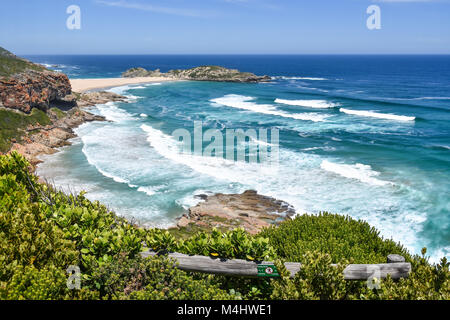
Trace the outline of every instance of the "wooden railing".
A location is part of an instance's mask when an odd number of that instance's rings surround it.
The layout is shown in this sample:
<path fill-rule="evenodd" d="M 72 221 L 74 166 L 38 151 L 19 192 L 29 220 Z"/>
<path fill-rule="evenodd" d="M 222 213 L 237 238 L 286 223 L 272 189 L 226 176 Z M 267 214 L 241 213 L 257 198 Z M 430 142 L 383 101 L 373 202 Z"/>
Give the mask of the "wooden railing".
<path fill-rule="evenodd" d="M 275 277 L 279 276 L 273 262 L 256 262 L 237 259 L 224 259 L 205 256 L 193 255 L 189 255 L 178 253 L 170 253 L 167 255 L 177 261 L 176 267 L 185 271 L 248 277 Z M 397 255 L 389 255 L 387 259 L 387 263 L 377 264 L 349 264 L 343 271 L 345 280 L 366 280 L 370 278 L 386 278 L 388 274 L 394 279 L 404 278 L 408 276 L 411 270 L 411 264 L 406 262 L 403 256 Z M 292 278 L 301 269 L 301 263 L 293 262 L 287 262 L 283 264 L 290 272 Z M 143 258 L 157 255 L 157 253 L 152 251 L 141 252 Z"/>

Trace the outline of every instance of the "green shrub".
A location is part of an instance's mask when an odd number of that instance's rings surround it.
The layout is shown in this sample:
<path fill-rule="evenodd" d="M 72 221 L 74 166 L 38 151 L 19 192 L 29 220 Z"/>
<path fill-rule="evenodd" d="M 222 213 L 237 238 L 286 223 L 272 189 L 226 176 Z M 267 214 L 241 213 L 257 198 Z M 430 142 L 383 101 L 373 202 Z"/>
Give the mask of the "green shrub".
<path fill-rule="evenodd" d="M 367 294 L 358 296 L 357 298 L 366 299 L 399 300 L 450 300 L 450 279 L 449 264 L 446 258 L 442 258 L 439 264 L 434 265 L 430 265 L 425 257 L 421 257 L 416 257 L 412 262 L 412 271 L 408 277 L 395 281 L 389 278 L 381 281 L 379 290 L 367 292 Z M 424 256 L 427 250 L 422 250 Z"/>
<path fill-rule="evenodd" d="M 297 216 L 292 220 L 283 222 L 277 227 L 273 227 L 265 229 L 259 235 L 270 239 L 270 244 L 274 247 L 279 258 L 294 262 L 300 262 L 305 253 L 309 251 L 318 251 L 329 254 L 333 263 L 337 263 L 344 259 L 354 263 L 385 263 L 388 254 L 399 254 L 405 257 L 406 259 L 411 260 L 409 253 L 400 245 L 391 240 L 386 240 L 382 238 L 377 230 L 366 222 L 352 219 L 351 217 L 324 212 L 317 215 L 308 215 L 308 214 Z"/>
<path fill-rule="evenodd" d="M 138 300 L 151 299 L 155 300 L 166 299 L 174 300 L 175 299 L 229 299 L 231 296 L 224 291 L 220 289 L 207 278 L 197 280 L 193 278 L 185 272 L 175 268 L 174 269 L 175 261 L 163 256 L 155 257 L 144 259 L 138 257 L 131 259 L 122 253 L 110 261 L 102 264 L 95 268 L 91 275 L 84 280 L 84 285 L 92 289 L 100 290 L 100 294 L 103 298 L 112 299 L 127 299 Z"/>
<path fill-rule="evenodd" d="M 238 228 L 233 230 L 224 232 L 219 232 L 216 228 L 209 232 L 198 232 L 186 239 L 178 239 L 169 232 L 164 230 L 154 229 L 149 231 L 146 238 L 146 242 L 148 247 L 157 252 L 178 252 L 193 255 L 200 255 L 233 259 L 238 258 L 253 261 L 261 261 L 275 258 L 275 252 L 269 243 L 269 239 L 258 236 L 250 236 L 243 228 Z"/>
<path fill-rule="evenodd" d="M 271 298 L 276 299 L 327 300 L 340 300 L 345 298 L 348 293 L 348 288 L 351 284 L 344 280 L 343 271 L 345 268 L 345 262 L 332 267 L 332 260 L 330 255 L 315 251 L 317 252 L 308 252 L 301 258 L 304 262 L 300 270 L 292 280 L 290 274 L 281 262 L 276 263 L 277 268 L 281 274 L 281 279 L 274 282 L 274 289 Z"/>

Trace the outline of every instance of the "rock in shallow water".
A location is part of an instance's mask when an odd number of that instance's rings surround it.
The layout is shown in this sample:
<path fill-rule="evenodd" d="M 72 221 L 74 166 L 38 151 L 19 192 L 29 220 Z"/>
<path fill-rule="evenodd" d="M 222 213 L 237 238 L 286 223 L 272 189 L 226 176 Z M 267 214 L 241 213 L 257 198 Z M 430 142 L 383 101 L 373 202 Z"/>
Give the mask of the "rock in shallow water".
<path fill-rule="evenodd" d="M 192 223 L 198 226 L 209 228 L 215 227 L 225 229 L 232 229 L 241 227 L 252 234 L 258 233 L 264 227 L 279 223 L 295 213 L 294 208 L 285 202 L 271 197 L 260 195 L 255 190 L 248 190 L 241 194 L 223 194 L 219 193 L 211 196 L 201 195 L 205 201 L 200 203 L 195 206 L 190 208 L 188 214 L 184 216 L 178 221 L 177 226 L 180 228 L 186 227 Z"/>

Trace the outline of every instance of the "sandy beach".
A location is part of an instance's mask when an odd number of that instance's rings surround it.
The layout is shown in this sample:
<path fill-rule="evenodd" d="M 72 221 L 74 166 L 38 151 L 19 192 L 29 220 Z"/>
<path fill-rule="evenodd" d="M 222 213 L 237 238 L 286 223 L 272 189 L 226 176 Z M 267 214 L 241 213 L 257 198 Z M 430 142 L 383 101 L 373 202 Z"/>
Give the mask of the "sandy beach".
<path fill-rule="evenodd" d="M 109 78 L 87 79 L 70 79 L 71 86 L 73 91 L 79 93 L 97 89 L 119 86 L 131 84 L 148 83 L 160 82 L 175 81 L 175 80 L 170 78 L 164 77 L 136 77 L 132 78 Z"/>

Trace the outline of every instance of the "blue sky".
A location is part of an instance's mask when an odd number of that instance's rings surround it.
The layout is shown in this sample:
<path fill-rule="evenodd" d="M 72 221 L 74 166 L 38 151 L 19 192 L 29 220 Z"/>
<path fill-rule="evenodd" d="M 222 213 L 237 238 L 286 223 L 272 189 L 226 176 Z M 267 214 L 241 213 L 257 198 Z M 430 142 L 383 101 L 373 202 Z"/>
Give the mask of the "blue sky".
<path fill-rule="evenodd" d="M 427 53 L 450 54 L 450 0 L 444 0 L 237 0 L 16 0 L 12 1 L 0 0 L 0 45 L 18 54 L 219 54 L 330 54 Z M 381 30 L 370 30 L 366 27 L 367 7 L 374 4 L 381 8 Z M 68 5 L 78 5 L 81 10 L 81 30 L 70 30 L 66 28 L 66 21 L 69 16 L 66 12 Z"/>

